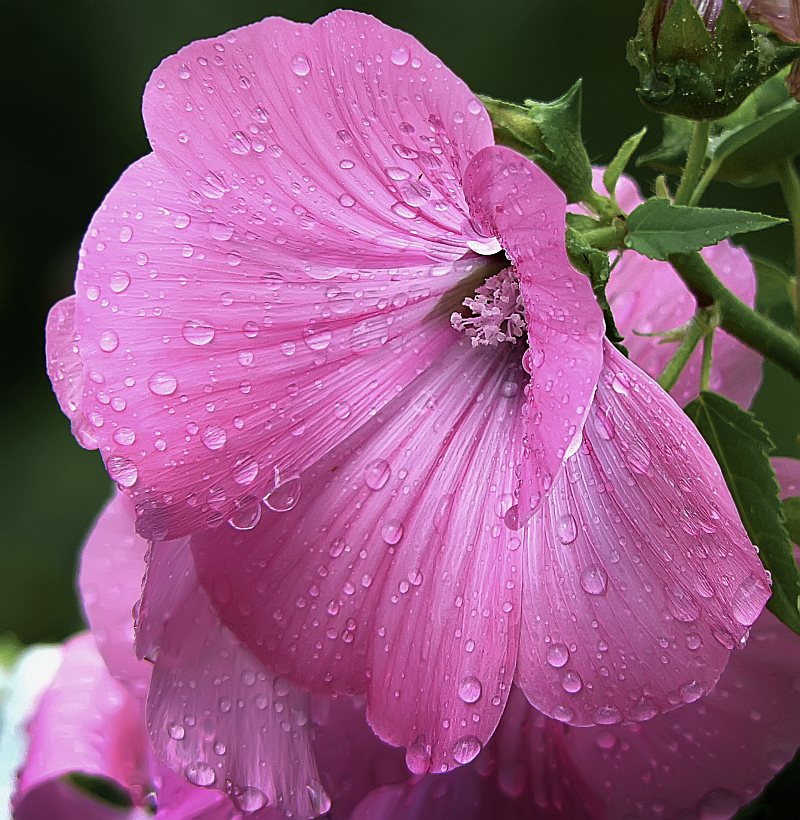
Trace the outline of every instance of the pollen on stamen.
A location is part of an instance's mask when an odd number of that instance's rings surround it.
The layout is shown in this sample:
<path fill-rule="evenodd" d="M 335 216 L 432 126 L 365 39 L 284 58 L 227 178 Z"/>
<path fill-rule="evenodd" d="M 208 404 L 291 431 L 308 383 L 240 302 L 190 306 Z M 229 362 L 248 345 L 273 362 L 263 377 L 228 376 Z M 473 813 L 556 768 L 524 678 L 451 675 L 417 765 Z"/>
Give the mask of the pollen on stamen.
<path fill-rule="evenodd" d="M 455 312 L 450 316 L 451 325 L 457 330 L 465 333 L 471 340 L 473 346 L 495 346 L 503 342 L 509 342 L 513 344 L 526 335 L 525 309 L 518 281 L 512 268 L 508 267 L 489 278 L 475 290 L 475 295 L 464 300 L 463 305 L 470 311 L 471 315 Z"/>

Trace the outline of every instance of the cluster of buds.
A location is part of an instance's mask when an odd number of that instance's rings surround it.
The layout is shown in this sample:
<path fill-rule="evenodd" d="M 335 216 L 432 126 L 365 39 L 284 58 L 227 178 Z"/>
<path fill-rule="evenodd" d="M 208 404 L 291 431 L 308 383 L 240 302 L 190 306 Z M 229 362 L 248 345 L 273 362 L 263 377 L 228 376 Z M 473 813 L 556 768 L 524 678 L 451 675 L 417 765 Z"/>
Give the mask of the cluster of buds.
<path fill-rule="evenodd" d="M 639 30 L 629 45 L 629 60 L 640 72 L 639 95 L 648 106 L 658 111 L 695 119 L 714 119 L 727 115 L 737 108 L 748 94 L 800 54 L 800 0 L 647 0 L 639 22 Z M 795 92 L 800 91 L 800 70 L 796 65 L 790 77 L 790 88 Z"/>

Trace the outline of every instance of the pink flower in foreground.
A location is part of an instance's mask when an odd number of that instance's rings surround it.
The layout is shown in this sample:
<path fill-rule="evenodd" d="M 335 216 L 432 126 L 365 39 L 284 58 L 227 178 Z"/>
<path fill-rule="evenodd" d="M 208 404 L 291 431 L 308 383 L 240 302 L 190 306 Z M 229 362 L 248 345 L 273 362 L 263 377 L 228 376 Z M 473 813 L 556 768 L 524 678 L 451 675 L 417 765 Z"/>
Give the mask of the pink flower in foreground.
<path fill-rule="evenodd" d="M 149 689 L 157 734 L 210 699 L 216 704 L 204 725 L 229 725 L 215 682 L 241 688 L 243 668 L 216 654 L 195 668 L 179 649 L 203 658 L 199 614 L 159 621 L 148 601 L 179 601 L 186 535 L 198 578 L 231 638 L 276 674 L 314 692 L 367 695 L 369 723 L 383 739 L 405 748 L 413 772 L 444 771 L 474 759 L 494 732 L 515 681 L 535 707 L 566 723 L 594 725 L 646 720 L 708 693 L 769 597 L 768 582 L 710 452 L 688 419 L 662 390 L 604 340 L 602 318 L 587 280 L 570 267 L 564 249 L 565 198 L 539 169 L 508 149 L 493 146 L 489 117 L 468 89 L 417 41 L 366 16 L 339 11 L 307 27 L 275 18 L 186 48 L 157 68 L 145 92 L 144 119 L 154 152 L 126 171 L 94 218 L 82 247 L 75 295 L 54 309 L 48 327 L 49 368 L 60 401 L 82 443 L 100 447 L 110 473 L 137 505 L 139 532 L 155 540 L 139 620 L 138 647 L 149 656 L 153 629 L 176 648 Z"/>
<path fill-rule="evenodd" d="M 567 820 L 632 817 L 728 816 L 758 792 L 775 771 L 791 759 L 800 738 L 800 714 L 792 706 L 796 696 L 800 643 L 767 611 L 761 615 L 745 651 L 736 653 L 716 688 L 704 698 L 640 725 L 574 729 L 535 711 L 516 688 L 493 738 L 473 762 L 445 775 L 408 776 L 399 753 L 370 735 L 361 707 L 345 698 L 316 699 L 309 715 L 309 730 L 322 781 L 333 798 L 329 815 L 336 820 L 414 820 L 481 820 L 487 816 L 501 820 Z M 18 820 L 55 816 L 68 820 L 145 817 L 154 809 L 158 818 L 224 820 L 240 815 L 217 781 L 212 790 L 185 784 L 154 758 L 146 738 L 142 696 L 147 687 L 148 665 L 134 659 L 131 612 L 147 544 L 133 534 L 133 507 L 120 495 L 106 508 L 88 542 L 82 559 L 81 588 L 102 660 L 90 636 L 79 636 L 66 644 L 62 668 L 30 725 L 31 745 L 15 801 Z M 193 760 L 213 760 L 213 770 L 222 772 L 226 754 L 242 758 L 258 733 L 279 731 L 269 713 L 258 707 L 277 683 L 260 671 L 233 705 L 239 733 L 203 747 L 200 731 L 187 722 L 170 726 L 172 748 Z M 77 773 L 111 780 L 131 801 L 129 810 L 113 807 L 78 789 L 65 775 Z M 302 778 L 289 761 L 264 757 L 264 779 L 302 785 Z M 789 496 L 800 482 L 800 461 L 776 458 L 775 465 Z M 262 806 L 258 793 L 250 791 L 248 804 L 239 790 L 236 801 L 264 820 L 276 820 L 282 813 Z M 229 690 L 233 682 L 203 688 L 198 709 L 215 711 L 216 687 Z M 165 643 L 156 660 L 155 675 L 172 652 L 183 656 L 183 648 Z M 210 628 L 211 642 L 224 635 L 211 610 L 199 628 Z M 163 735 L 153 731 L 151 710 L 151 734 L 163 753 Z M 181 585 L 192 575 L 187 564 L 188 576 L 172 578 Z M 195 588 L 194 596 L 207 602 L 204 591 Z M 281 809 L 297 809 L 284 801 Z"/>

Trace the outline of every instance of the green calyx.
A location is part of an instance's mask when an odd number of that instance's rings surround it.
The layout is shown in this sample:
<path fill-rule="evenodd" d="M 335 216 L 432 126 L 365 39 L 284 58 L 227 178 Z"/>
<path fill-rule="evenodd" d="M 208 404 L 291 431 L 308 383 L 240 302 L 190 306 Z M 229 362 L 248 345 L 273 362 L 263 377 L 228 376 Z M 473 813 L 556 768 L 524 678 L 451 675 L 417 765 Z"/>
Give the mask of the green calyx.
<path fill-rule="evenodd" d="M 561 97 L 551 102 L 528 100 L 520 105 L 484 96 L 480 97 L 492 120 L 496 143 L 510 147 L 530 158 L 546 172 L 564 192 L 570 202 L 580 202 L 591 192 L 592 176 L 591 164 L 583 142 L 581 131 L 582 84 L 580 79 Z"/>
<path fill-rule="evenodd" d="M 717 119 L 733 112 L 753 90 L 791 61 L 798 49 L 781 43 L 774 37 L 763 34 L 751 25 L 737 0 L 725 0 L 713 32 L 709 30 L 691 0 L 675 0 L 661 20 L 662 0 L 649 0 L 640 18 L 638 32 L 628 45 L 628 61 L 640 72 L 638 95 L 647 106 L 659 112 L 699 120 Z"/>

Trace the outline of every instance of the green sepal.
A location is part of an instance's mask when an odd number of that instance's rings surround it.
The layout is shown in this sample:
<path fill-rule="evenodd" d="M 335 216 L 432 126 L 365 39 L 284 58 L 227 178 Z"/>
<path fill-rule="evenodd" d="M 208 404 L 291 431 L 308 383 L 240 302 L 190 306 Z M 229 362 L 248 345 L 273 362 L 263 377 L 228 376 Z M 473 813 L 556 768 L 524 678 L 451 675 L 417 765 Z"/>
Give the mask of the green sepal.
<path fill-rule="evenodd" d="M 616 154 L 605 170 L 603 177 L 605 188 L 614 199 L 614 195 L 619 178 L 624 172 L 633 155 L 636 151 L 647 132 L 647 128 L 645 127 L 638 132 L 634 134 L 623 142 Z"/>
<path fill-rule="evenodd" d="M 546 172 L 564 192 L 570 202 L 581 202 L 591 190 L 592 178 L 591 164 L 583 142 L 581 130 L 582 81 L 578 80 L 563 96 L 551 102 L 527 100 L 523 106 L 484 96 L 480 97 L 492 120 L 495 139 L 498 144 L 508 146 L 530 158 Z"/>
<path fill-rule="evenodd" d="M 662 198 L 654 197 L 646 201 L 632 212 L 627 219 L 626 246 L 651 259 L 666 260 L 673 254 L 694 252 L 704 247 L 714 245 L 733 235 L 765 229 L 782 223 L 787 220 L 758 213 L 735 210 L 677 206 Z"/>
<path fill-rule="evenodd" d="M 756 417 L 719 394 L 703 391 L 685 410 L 707 442 L 719 465 L 745 528 L 752 542 L 759 547 L 759 555 L 764 566 L 772 575 L 772 594 L 768 604 L 769 609 L 794 631 L 800 633 L 800 575 L 786 528 L 784 514 L 779 497 L 779 487 L 769 456 L 774 447 L 767 431 Z"/>

